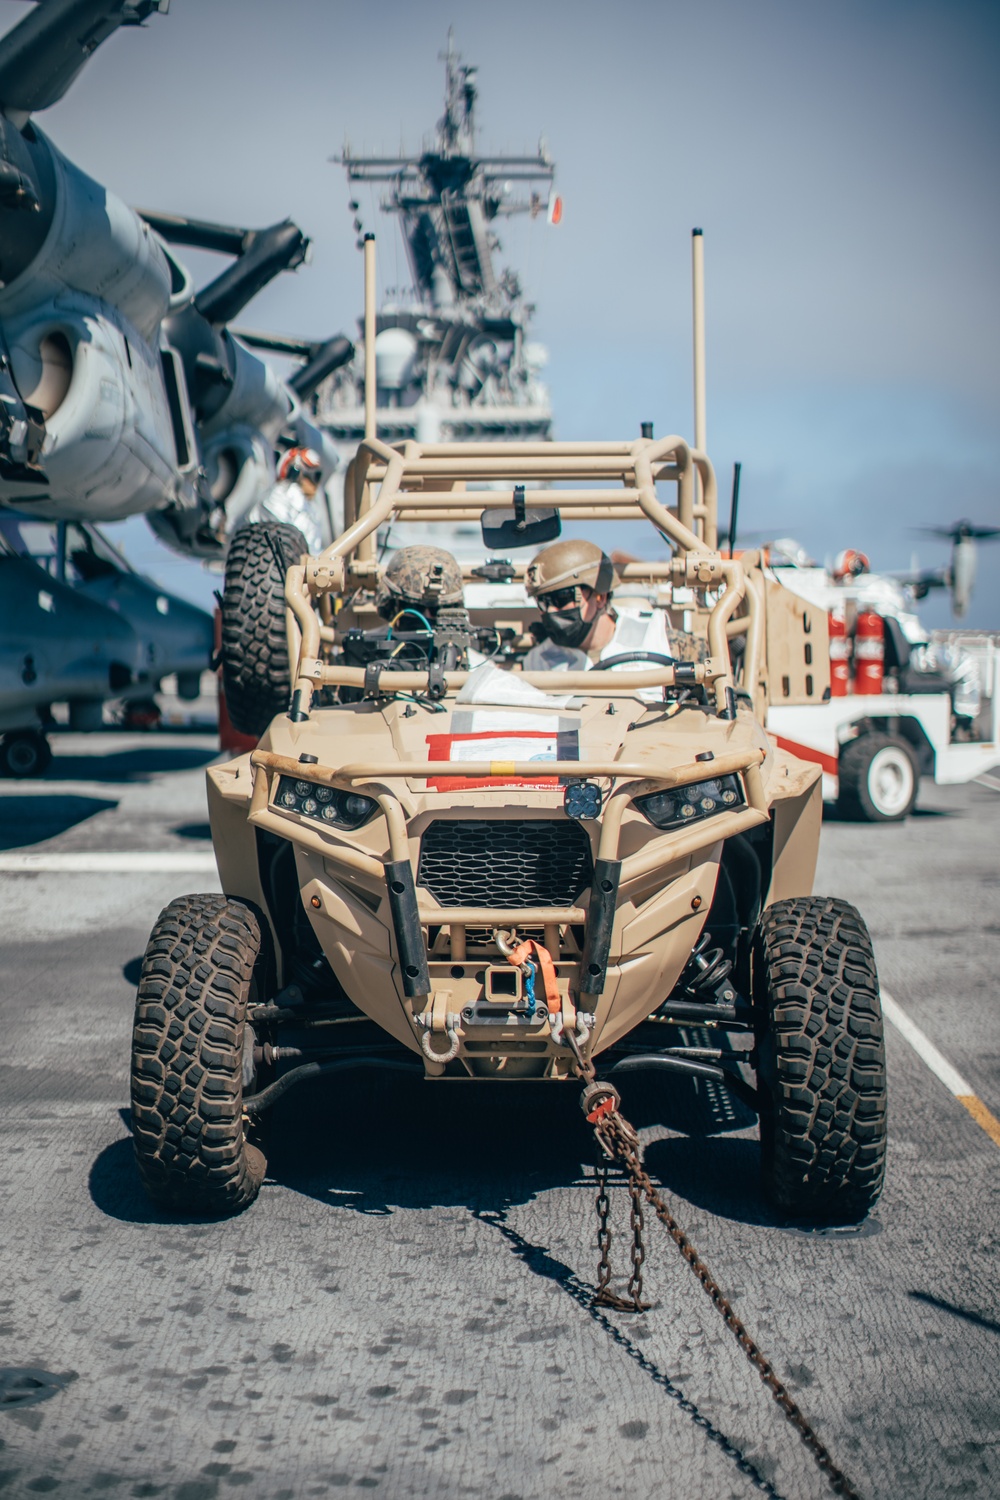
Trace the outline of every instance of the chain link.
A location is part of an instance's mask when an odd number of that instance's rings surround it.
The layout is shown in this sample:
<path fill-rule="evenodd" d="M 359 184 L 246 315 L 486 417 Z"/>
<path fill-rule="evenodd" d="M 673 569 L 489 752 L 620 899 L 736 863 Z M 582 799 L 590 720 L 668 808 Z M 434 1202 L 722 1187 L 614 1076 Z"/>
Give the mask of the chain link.
<path fill-rule="evenodd" d="M 597 1288 L 594 1300 L 595 1305 L 609 1305 L 605 1299 L 612 1298 L 612 1305 L 618 1301 L 610 1291 L 611 1270 L 610 1264 L 611 1233 L 609 1228 L 608 1167 L 607 1161 L 603 1160 L 597 1168 L 598 1191 L 596 1197 L 596 1205 L 598 1221 L 597 1240 L 599 1255 Z"/>
<path fill-rule="evenodd" d="M 633 1181 L 629 1181 L 631 1208 L 630 1220 L 632 1233 L 631 1258 L 631 1270 L 626 1297 L 622 1297 L 612 1291 L 610 1257 L 612 1238 L 609 1225 L 610 1205 L 608 1186 L 609 1163 L 605 1157 L 597 1168 L 598 1191 L 595 1199 L 598 1219 L 597 1240 L 599 1255 L 597 1286 L 592 1305 L 612 1308 L 619 1311 L 640 1312 L 647 1311 L 650 1305 L 642 1301 L 643 1278 L 642 1267 L 645 1257 L 643 1238 L 644 1220 L 641 1193 Z"/>
<path fill-rule="evenodd" d="M 648 1310 L 651 1305 L 642 1301 L 643 1282 L 642 1269 L 645 1258 L 644 1233 L 644 1219 L 641 1189 L 630 1173 L 629 1181 L 630 1205 L 630 1225 L 632 1233 L 631 1258 L 631 1272 L 628 1285 L 628 1295 L 636 1312 Z"/>
<path fill-rule="evenodd" d="M 598 1171 L 598 1245 L 600 1253 L 597 1290 L 593 1304 L 625 1311 L 641 1311 L 650 1305 L 642 1303 L 642 1266 L 645 1260 L 643 1198 L 648 1202 L 775 1400 L 802 1440 L 835 1493 L 851 1500 L 860 1500 L 857 1490 L 840 1468 L 746 1328 L 642 1166 L 638 1133 L 620 1113 L 618 1094 L 610 1085 L 596 1083 L 594 1064 L 573 1048 L 575 1059 L 574 1072 L 585 1084 L 582 1104 L 603 1156 Z M 631 1202 L 632 1251 L 627 1299 L 610 1292 L 610 1204 L 607 1192 L 609 1164 L 616 1161 L 626 1170 Z"/>

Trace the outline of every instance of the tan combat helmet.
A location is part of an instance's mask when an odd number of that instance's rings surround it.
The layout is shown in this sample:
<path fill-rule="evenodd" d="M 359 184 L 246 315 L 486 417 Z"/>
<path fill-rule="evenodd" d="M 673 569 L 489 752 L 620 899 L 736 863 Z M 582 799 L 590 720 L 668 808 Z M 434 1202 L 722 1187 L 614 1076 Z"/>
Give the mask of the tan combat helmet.
<path fill-rule="evenodd" d="M 565 539 L 552 544 L 537 555 L 526 569 L 525 583 L 528 593 L 535 598 L 558 589 L 584 585 L 599 594 L 609 594 L 620 582 L 610 558 L 594 543 L 579 539 Z"/>
<path fill-rule="evenodd" d="M 461 605 L 464 599 L 460 566 L 446 549 L 422 545 L 403 547 L 393 555 L 386 567 L 376 593 L 376 607 L 384 619 L 407 607 L 414 606 L 422 610 L 433 610 L 442 605 L 448 606 Z"/>

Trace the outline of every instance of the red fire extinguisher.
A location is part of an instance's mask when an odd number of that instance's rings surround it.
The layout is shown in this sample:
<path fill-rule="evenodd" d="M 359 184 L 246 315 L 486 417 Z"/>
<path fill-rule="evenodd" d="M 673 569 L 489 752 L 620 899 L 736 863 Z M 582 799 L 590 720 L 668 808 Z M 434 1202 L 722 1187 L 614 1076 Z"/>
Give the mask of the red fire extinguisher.
<path fill-rule="evenodd" d="M 829 614 L 828 629 L 831 682 L 831 697 L 847 695 L 849 679 L 848 643 L 846 631 L 845 610 L 843 604 L 836 604 Z"/>
<path fill-rule="evenodd" d="M 883 693 L 884 661 L 884 623 L 881 616 L 870 610 L 860 610 L 857 617 L 854 645 L 855 673 L 855 693 L 859 695 L 877 695 Z"/>

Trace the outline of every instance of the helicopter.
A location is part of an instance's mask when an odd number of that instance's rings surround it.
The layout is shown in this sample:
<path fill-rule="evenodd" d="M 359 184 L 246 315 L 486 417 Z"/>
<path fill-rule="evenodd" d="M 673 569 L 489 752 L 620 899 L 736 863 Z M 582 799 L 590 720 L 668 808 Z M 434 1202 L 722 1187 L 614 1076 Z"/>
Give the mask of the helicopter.
<path fill-rule="evenodd" d="M 275 484 L 275 449 L 301 444 L 319 452 L 327 479 L 338 461 L 331 443 L 310 419 L 307 400 L 321 380 L 353 356 L 353 346 L 342 336 L 296 348 L 304 367 L 285 382 L 228 325 L 271 279 L 306 263 L 311 242 L 290 219 L 258 230 L 132 209 L 66 158 L 36 124 L 34 116 L 62 98 L 94 50 L 122 27 L 138 25 L 167 10 L 168 0 L 37 0 L 36 7 L 0 39 L 0 503 L 52 521 L 106 522 L 145 512 L 156 534 L 182 556 L 221 561 L 236 524 Z M 180 244 L 231 255 L 231 263 L 199 291 L 174 250 Z"/>
<path fill-rule="evenodd" d="M 95 711 L 98 719 L 104 702 L 143 682 L 142 647 L 130 620 L 53 576 L 40 562 L 20 552 L 0 529 L 0 775 L 22 778 L 43 774 L 52 757 L 44 730 L 50 706 L 55 700 L 68 703 L 72 728 L 92 727 Z"/>

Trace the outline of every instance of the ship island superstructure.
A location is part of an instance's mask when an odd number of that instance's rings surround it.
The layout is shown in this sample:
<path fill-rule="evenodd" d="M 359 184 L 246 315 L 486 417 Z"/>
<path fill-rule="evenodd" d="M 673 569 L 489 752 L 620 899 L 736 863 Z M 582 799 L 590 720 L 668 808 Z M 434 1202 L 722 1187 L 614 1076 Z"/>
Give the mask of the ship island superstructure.
<path fill-rule="evenodd" d="M 476 148 L 477 68 L 464 64 L 448 40 L 445 109 L 432 144 L 414 156 L 355 155 L 347 145 L 339 158 L 354 193 L 360 184 L 385 184 L 381 212 L 397 215 L 412 280 L 412 289 L 383 303 L 377 312 L 375 348 L 378 435 L 387 442 L 544 441 L 551 437 L 552 409 L 541 374 L 548 353 L 527 335 L 534 308 L 526 301 L 516 271 L 495 269 L 494 256 L 501 247 L 494 226 L 497 220 L 522 213 L 557 221 L 562 207 L 552 193 L 555 168 L 542 143 L 535 155 L 480 154 Z M 333 375 L 320 392 L 317 416 L 342 455 L 342 470 L 364 435 L 363 339 L 354 361 Z"/>

